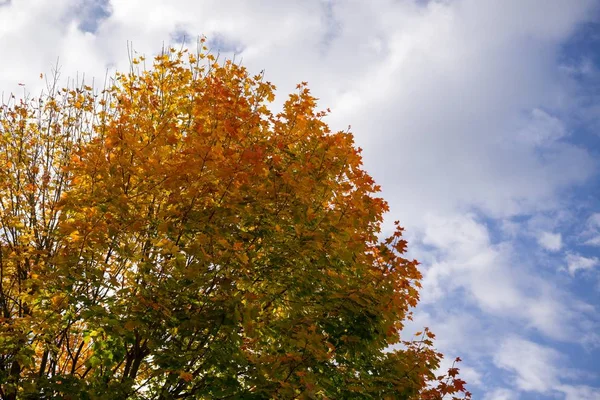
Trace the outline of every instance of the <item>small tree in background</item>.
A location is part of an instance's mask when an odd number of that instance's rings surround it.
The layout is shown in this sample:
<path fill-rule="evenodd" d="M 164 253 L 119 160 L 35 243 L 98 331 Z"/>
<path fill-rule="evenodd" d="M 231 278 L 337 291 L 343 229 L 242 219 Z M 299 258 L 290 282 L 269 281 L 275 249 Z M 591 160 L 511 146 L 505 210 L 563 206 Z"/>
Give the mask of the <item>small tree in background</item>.
<path fill-rule="evenodd" d="M 454 366 L 442 378 L 434 375 L 441 357 L 432 347 L 433 334 L 427 330 L 417 340 L 401 341 L 399 333 L 417 302 L 420 275 L 416 262 L 402 257 L 406 247 L 400 227 L 384 242 L 377 240 L 387 203 L 375 195 L 379 188 L 361 167 L 360 149 L 355 149 L 350 132 L 330 132 L 304 82 L 287 100 L 281 113 L 273 115 L 265 105 L 274 100 L 274 86 L 229 61 L 221 65 L 204 48 L 196 55 L 172 49 L 156 57 L 150 70 L 141 69 L 144 59 L 133 59 L 131 74 L 116 74 L 112 85 L 98 94 L 89 86 L 58 90 L 52 87 L 47 95 L 2 106 L 0 118 L 0 398 L 130 399 L 268 399 L 435 399 L 466 392 Z"/>

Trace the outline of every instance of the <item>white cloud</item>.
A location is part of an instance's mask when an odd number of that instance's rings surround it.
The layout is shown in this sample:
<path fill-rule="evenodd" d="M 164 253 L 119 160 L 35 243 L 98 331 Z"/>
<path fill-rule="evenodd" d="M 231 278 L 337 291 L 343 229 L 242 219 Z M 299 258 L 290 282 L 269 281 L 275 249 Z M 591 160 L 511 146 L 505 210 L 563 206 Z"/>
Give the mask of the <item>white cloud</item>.
<path fill-rule="evenodd" d="M 600 236 L 595 236 L 589 239 L 584 242 L 585 245 L 594 246 L 600 246 Z"/>
<path fill-rule="evenodd" d="M 583 334 L 590 334 L 588 342 L 595 343 L 597 320 L 593 307 L 577 301 L 569 294 L 557 288 L 550 282 L 534 274 L 535 269 L 519 258 L 510 242 L 491 243 L 488 229 L 471 215 L 448 217 L 430 215 L 425 220 L 422 242 L 428 249 L 420 249 L 435 256 L 423 264 L 425 268 L 422 295 L 422 302 L 429 305 L 442 304 L 454 293 L 461 293 L 461 297 L 469 301 L 487 314 L 510 320 L 519 321 L 553 339 L 568 341 L 580 341 Z M 451 328 L 442 325 L 445 331 Z"/>
<path fill-rule="evenodd" d="M 586 228 L 582 234 L 582 236 L 587 238 L 584 243 L 585 245 L 594 246 L 600 246 L 600 213 L 593 213 L 587 220 L 586 224 Z"/>
<path fill-rule="evenodd" d="M 565 396 L 564 400 L 600 400 L 600 392 L 598 388 L 594 387 L 579 385 L 559 385 L 556 390 L 563 392 Z"/>
<path fill-rule="evenodd" d="M 546 146 L 551 144 L 567 135 L 567 132 L 563 122 L 559 119 L 542 110 L 536 108 L 531 111 L 531 119 L 528 125 L 523 128 L 519 133 L 519 139 L 523 141 L 524 143 L 536 146 Z"/>
<path fill-rule="evenodd" d="M 597 257 L 585 257 L 578 254 L 570 253 L 570 252 L 566 254 L 565 260 L 567 264 L 567 268 L 570 274 L 573 275 L 580 270 L 588 270 L 593 268 L 597 266 L 600 262 Z"/>
<path fill-rule="evenodd" d="M 555 252 L 561 250 L 562 246 L 562 235 L 559 233 L 541 232 L 538 237 L 538 243 L 545 249 L 549 251 Z"/>
<path fill-rule="evenodd" d="M 366 150 L 367 164 L 381 181 L 390 199 L 396 195 L 403 200 L 395 208 L 402 221 L 411 221 L 425 208 L 441 212 L 470 203 L 494 215 L 507 215 L 554 206 L 554 192 L 566 184 L 583 180 L 593 168 L 589 156 L 564 143 L 549 142 L 548 156 L 539 158 L 533 144 L 529 146 L 517 141 L 519 128 L 536 127 L 536 132 L 541 132 L 544 125 L 552 125 L 551 139 L 562 134 L 558 118 L 549 116 L 544 120 L 540 105 L 553 106 L 563 89 L 557 85 L 557 73 L 540 64 L 552 52 L 546 40 L 536 43 L 518 39 L 529 34 L 542 35 L 546 32 L 553 38 L 564 30 L 548 26 L 522 10 L 510 17 L 504 13 L 530 7 L 513 2 L 503 3 L 501 14 L 509 20 L 535 20 L 536 28 L 512 23 L 499 27 L 495 21 L 498 10 L 488 2 L 463 2 L 457 7 L 437 4 L 399 26 L 392 37 L 389 56 L 353 90 L 353 96 L 364 104 L 365 113 L 356 114 L 356 108 L 350 108 L 344 119 L 359 120 L 353 125 Z M 575 16 L 573 8 L 561 16 L 555 15 L 559 25 L 565 27 L 568 19 Z M 494 41 L 480 35 L 481 21 L 491 21 L 485 30 L 494 34 Z M 521 116 L 522 109 L 531 109 L 530 115 Z M 367 138 L 360 137 L 360 132 L 370 132 Z M 552 9 L 561 9 L 559 3 L 553 3 Z M 387 157 L 387 163 L 376 162 Z M 371 120 L 379 121 L 374 127 Z"/>
<path fill-rule="evenodd" d="M 576 378 L 582 375 L 581 371 L 572 369 L 565 366 L 565 356 L 553 349 L 513 335 L 504 340 L 498 348 L 494 356 L 494 363 L 497 367 L 511 372 L 515 387 L 521 391 L 544 393 L 551 397 L 555 397 L 560 393 L 564 394 L 563 400 L 600 400 L 600 392 L 597 388 L 585 385 L 567 384 L 564 380 Z M 487 394 L 484 400 L 496 400 L 513 399 L 514 392 L 503 389 L 499 389 Z"/>
<path fill-rule="evenodd" d="M 488 392 L 487 391 L 483 399 L 484 400 L 518 400 L 519 397 L 515 391 L 504 388 L 499 388 Z"/>
<path fill-rule="evenodd" d="M 510 371 L 514 373 L 514 381 L 517 388 L 527 391 L 546 392 L 550 391 L 559 381 L 560 371 L 555 365 L 561 360 L 560 354 L 554 350 L 526 340 L 516 337 L 512 337 L 505 340 L 498 349 L 494 357 L 494 362 L 496 366 Z"/>
<path fill-rule="evenodd" d="M 447 293 L 459 287 L 467 288 L 467 294 L 473 297 L 479 306 L 488 311 L 518 308 L 521 298 L 517 288 L 513 285 L 509 269 L 503 269 L 505 262 L 503 258 L 507 256 L 505 249 L 490 244 L 487 229 L 475 221 L 473 216 L 437 217 L 429 214 L 426 218 L 423 240 L 424 245 L 433 246 L 440 252 L 440 261 L 434 262 L 426 271 L 423 282 L 423 302 L 428 303 L 438 300 Z"/>
<path fill-rule="evenodd" d="M 599 228 L 600 226 L 600 213 L 594 213 L 588 217 L 588 221 L 587 222 L 590 227 Z"/>
<path fill-rule="evenodd" d="M 444 359 L 446 370 L 455 358 L 450 355 L 460 356 L 463 360 L 459 367 L 469 366 L 478 371 L 477 358 L 496 346 L 497 340 L 494 336 L 494 330 L 498 328 L 493 322 L 473 314 L 457 311 L 443 310 L 435 310 L 435 313 L 420 309 L 416 310 L 413 321 L 407 321 L 405 331 L 407 335 L 423 330 L 423 327 L 428 327 L 437 335 L 435 341 L 436 347 L 442 350 L 447 355 Z"/>

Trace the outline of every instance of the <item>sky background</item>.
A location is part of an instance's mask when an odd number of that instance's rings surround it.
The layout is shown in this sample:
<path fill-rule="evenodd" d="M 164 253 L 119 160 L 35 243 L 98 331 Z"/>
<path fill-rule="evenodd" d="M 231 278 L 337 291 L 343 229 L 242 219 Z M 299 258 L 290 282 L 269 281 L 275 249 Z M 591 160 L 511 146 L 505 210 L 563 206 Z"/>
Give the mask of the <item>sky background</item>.
<path fill-rule="evenodd" d="M 102 83 L 107 71 L 128 70 L 128 40 L 139 54 L 155 55 L 164 44 L 174 44 L 206 34 L 213 52 L 221 52 L 221 58 L 236 58 L 254 74 L 264 69 L 266 78 L 278 87 L 276 109 L 300 81 L 307 81 L 321 108 L 332 108 L 327 121 L 334 131 L 351 127 L 364 156 L 365 168 L 381 186 L 392 210 L 386 217 L 386 230 L 396 218 L 406 229 L 411 255 L 421 262 L 424 275 L 422 298 L 407 334 L 428 326 L 438 335 L 437 346 L 450 359 L 462 357 L 461 371 L 476 399 L 491 400 L 539 399 L 600 400 L 600 110 L 600 0 L 301 0 L 213 0 L 0 0 L 0 91 L 38 94 L 42 86 L 39 73 L 50 74 L 58 59 L 63 84 L 77 76 Z"/>

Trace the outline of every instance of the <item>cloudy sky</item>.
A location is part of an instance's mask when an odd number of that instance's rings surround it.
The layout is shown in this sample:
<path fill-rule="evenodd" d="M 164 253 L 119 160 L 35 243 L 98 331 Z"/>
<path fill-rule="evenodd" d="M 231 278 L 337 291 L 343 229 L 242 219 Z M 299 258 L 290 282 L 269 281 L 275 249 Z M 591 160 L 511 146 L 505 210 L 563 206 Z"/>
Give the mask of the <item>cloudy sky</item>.
<path fill-rule="evenodd" d="M 50 74 L 58 59 L 64 84 L 69 76 L 103 79 L 107 70 L 127 70 L 127 41 L 141 54 L 154 55 L 162 46 L 206 34 L 211 48 L 225 58 L 237 57 L 253 74 L 265 69 L 266 79 L 277 85 L 280 103 L 299 81 L 307 81 L 322 108 L 332 108 L 328 123 L 337 131 L 351 125 L 358 144 L 364 149 L 365 167 L 383 187 L 383 195 L 392 206 L 386 223 L 399 219 L 407 229 L 412 256 L 421 261 L 424 273 L 422 300 L 409 331 L 428 325 L 438 334 L 437 346 L 450 358 L 462 356 L 462 372 L 477 400 L 543 399 L 600 400 L 600 207 L 600 0 L 255 0 L 0 0 L 0 91 L 22 93 L 40 91 L 39 73 Z"/>

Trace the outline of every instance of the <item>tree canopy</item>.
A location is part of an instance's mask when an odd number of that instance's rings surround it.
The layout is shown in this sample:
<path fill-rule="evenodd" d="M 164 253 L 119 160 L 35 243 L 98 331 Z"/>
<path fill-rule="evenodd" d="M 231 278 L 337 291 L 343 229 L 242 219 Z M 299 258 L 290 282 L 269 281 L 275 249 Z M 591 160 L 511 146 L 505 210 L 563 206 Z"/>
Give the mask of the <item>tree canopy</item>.
<path fill-rule="evenodd" d="M 435 376 L 442 355 L 434 349 L 429 329 L 406 341 L 399 333 L 418 300 L 420 274 L 417 262 L 403 257 L 407 246 L 399 226 L 388 239 L 379 240 L 386 202 L 375 195 L 380 189 L 361 166 L 361 156 L 350 132 L 330 132 L 305 83 L 300 84 L 277 115 L 266 106 L 274 99 L 275 86 L 229 60 L 221 64 L 203 48 L 196 54 L 170 49 L 155 57 L 148 69 L 144 57 L 133 59 L 130 73 L 118 73 L 102 91 L 83 84 L 59 90 L 54 79 L 43 96 L 9 101 L 0 112 L 0 399 L 182 399 L 440 399 L 445 395 L 470 397 L 454 366 L 444 376 Z"/>

